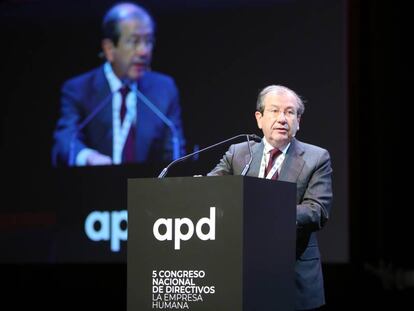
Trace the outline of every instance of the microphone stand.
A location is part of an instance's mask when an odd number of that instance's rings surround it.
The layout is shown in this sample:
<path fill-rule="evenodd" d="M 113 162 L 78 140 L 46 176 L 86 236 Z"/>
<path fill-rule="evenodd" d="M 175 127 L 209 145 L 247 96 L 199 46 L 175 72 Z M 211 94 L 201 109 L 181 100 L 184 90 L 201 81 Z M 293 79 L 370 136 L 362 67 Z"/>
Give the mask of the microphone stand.
<path fill-rule="evenodd" d="M 173 161 L 164 168 L 159 175 L 158 178 L 163 178 L 167 173 L 169 168 L 173 165 L 177 163 L 185 160 L 197 154 L 205 151 L 225 143 L 233 140 L 240 137 L 246 136 L 248 141 L 250 137 L 251 138 L 255 140 L 260 139 L 257 135 L 253 134 L 240 134 L 225 140 L 209 146 L 186 155 Z M 249 147 L 250 149 L 250 145 L 249 143 Z"/>
<path fill-rule="evenodd" d="M 245 176 L 245 175 L 250 167 L 253 157 L 251 148 L 250 144 L 249 135 L 246 136 L 247 140 L 249 152 L 250 156 L 249 161 L 246 165 L 241 173 L 241 176 Z"/>
<path fill-rule="evenodd" d="M 69 149 L 68 166 L 74 166 L 75 164 L 75 157 L 74 150 L 75 140 L 77 136 L 80 132 L 97 114 L 107 105 L 107 101 L 104 101 L 94 109 L 92 113 L 87 116 L 77 127 L 74 133 L 73 133 L 69 143 Z"/>
<path fill-rule="evenodd" d="M 171 120 L 166 117 L 165 114 L 160 111 L 158 107 L 153 104 L 145 95 L 138 90 L 136 86 L 135 86 L 131 88 L 132 90 L 136 95 L 138 97 L 143 101 L 145 105 L 153 111 L 169 128 L 172 134 L 171 143 L 172 141 L 173 151 L 173 160 L 179 159 L 181 152 L 180 153 L 181 146 L 177 128 L 176 127 Z"/>

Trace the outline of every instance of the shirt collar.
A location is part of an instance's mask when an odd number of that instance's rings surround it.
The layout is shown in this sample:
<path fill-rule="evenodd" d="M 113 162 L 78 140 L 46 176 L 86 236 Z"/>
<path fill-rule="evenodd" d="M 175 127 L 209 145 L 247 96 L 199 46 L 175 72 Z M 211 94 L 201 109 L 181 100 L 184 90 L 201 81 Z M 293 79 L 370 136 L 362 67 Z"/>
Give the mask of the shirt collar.
<path fill-rule="evenodd" d="M 264 153 L 267 154 L 273 149 L 275 148 L 267 141 L 265 137 L 263 137 L 264 147 Z M 286 154 L 289 147 L 291 143 L 289 142 L 286 146 L 279 150 L 284 154 Z"/>
<path fill-rule="evenodd" d="M 108 82 L 112 93 L 118 92 L 123 85 L 124 83 L 118 78 L 114 72 L 110 63 L 106 62 L 104 65 L 104 73 L 106 78 Z M 129 84 L 130 89 L 132 89 L 136 88 L 136 82 Z"/>

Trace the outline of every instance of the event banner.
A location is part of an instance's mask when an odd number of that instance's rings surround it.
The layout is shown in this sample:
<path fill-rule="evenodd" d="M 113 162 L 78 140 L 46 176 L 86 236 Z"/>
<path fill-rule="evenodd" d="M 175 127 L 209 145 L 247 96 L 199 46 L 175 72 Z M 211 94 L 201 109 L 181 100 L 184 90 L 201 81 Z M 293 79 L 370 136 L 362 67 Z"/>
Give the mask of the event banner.
<path fill-rule="evenodd" d="M 128 311 L 149 310 L 213 310 L 217 311 L 262 310 L 269 308 L 284 308 L 282 310 L 293 310 L 294 285 L 293 276 L 295 249 L 295 184 L 265 180 L 251 177 L 228 176 L 224 177 L 188 177 L 157 179 L 128 179 L 128 241 L 127 245 L 128 301 Z M 265 194 L 272 194 L 270 200 Z"/>

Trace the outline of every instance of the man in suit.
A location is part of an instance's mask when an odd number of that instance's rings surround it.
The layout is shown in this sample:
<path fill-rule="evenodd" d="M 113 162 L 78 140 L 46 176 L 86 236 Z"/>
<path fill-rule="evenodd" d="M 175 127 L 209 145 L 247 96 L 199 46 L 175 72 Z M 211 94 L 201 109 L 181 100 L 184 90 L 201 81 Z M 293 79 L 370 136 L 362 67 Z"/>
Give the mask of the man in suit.
<path fill-rule="evenodd" d="M 305 108 L 301 98 L 293 91 L 286 87 L 278 85 L 270 85 L 259 93 L 255 115 L 258 126 L 262 131 L 264 136 L 261 143 L 250 142 L 253 156 L 253 161 L 246 176 L 252 176 L 296 183 L 297 187 L 296 202 L 297 200 L 296 215 L 297 236 L 296 245 L 295 279 L 296 289 L 296 310 L 310 310 L 318 308 L 325 304 L 324 289 L 320 255 L 316 234 L 327 222 L 331 208 L 332 196 L 332 183 L 331 179 L 332 171 L 329 152 L 319 147 L 301 142 L 295 138 Z M 207 175 L 211 176 L 224 175 L 240 175 L 250 158 L 248 142 L 232 145 L 215 168 Z"/>
<path fill-rule="evenodd" d="M 102 27 L 103 33 L 102 48 L 106 61 L 103 65 L 84 74 L 71 79 L 63 84 L 61 98 L 61 114 L 54 133 L 54 144 L 52 152 L 52 158 L 55 165 L 107 165 L 134 162 L 140 163 L 161 161 L 166 162 L 183 155 L 185 147 L 182 125 L 178 90 L 172 77 L 149 70 L 154 44 L 154 21 L 147 11 L 134 3 L 119 3 L 109 9 L 103 20 Z"/>

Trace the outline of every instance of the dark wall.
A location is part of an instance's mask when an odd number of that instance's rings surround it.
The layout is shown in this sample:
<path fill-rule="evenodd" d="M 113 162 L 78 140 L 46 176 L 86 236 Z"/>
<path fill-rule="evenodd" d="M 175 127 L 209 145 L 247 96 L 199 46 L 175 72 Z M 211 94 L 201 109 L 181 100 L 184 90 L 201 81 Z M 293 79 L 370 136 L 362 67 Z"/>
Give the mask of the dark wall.
<path fill-rule="evenodd" d="M 406 47 L 409 31 L 407 26 L 409 10 L 400 3 L 369 1 L 362 3 L 351 1 L 350 19 L 349 54 L 351 55 L 349 88 L 351 113 L 350 126 L 351 147 L 350 152 L 351 209 L 352 255 L 359 260 L 372 263 L 381 259 L 398 267 L 412 267 L 413 257 L 407 250 L 405 243 L 410 231 L 412 215 L 409 205 L 410 197 L 409 181 L 410 163 L 408 147 L 411 140 L 410 119 L 408 110 L 410 105 L 410 79 L 407 67 L 408 53 Z"/>
<path fill-rule="evenodd" d="M 414 290 L 412 277 L 414 258 L 410 249 L 413 213 L 410 204 L 410 182 L 411 162 L 408 150 L 412 134 L 409 114 L 411 81 L 407 68 L 410 57 L 407 47 L 411 34 L 409 24 L 411 11 L 401 2 L 381 1 L 349 1 L 348 51 L 350 62 L 348 67 L 349 73 L 349 96 L 350 118 L 349 128 L 350 140 L 350 151 L 349 155 L 351 254 L 352 267 L 343 279 L 336 269 L 328 270 L 328 276 L 335 278 L 328 281 L 336 290 L 339 283 L 345 286 L 342 299 L 347 301 L 342 307 L 361 305 L 370 310 L 386 308 L 396 310 L 413 307 L 412 296 Z M 331 293 L 334 297 L 339 298 L 340 294 Z"/>

